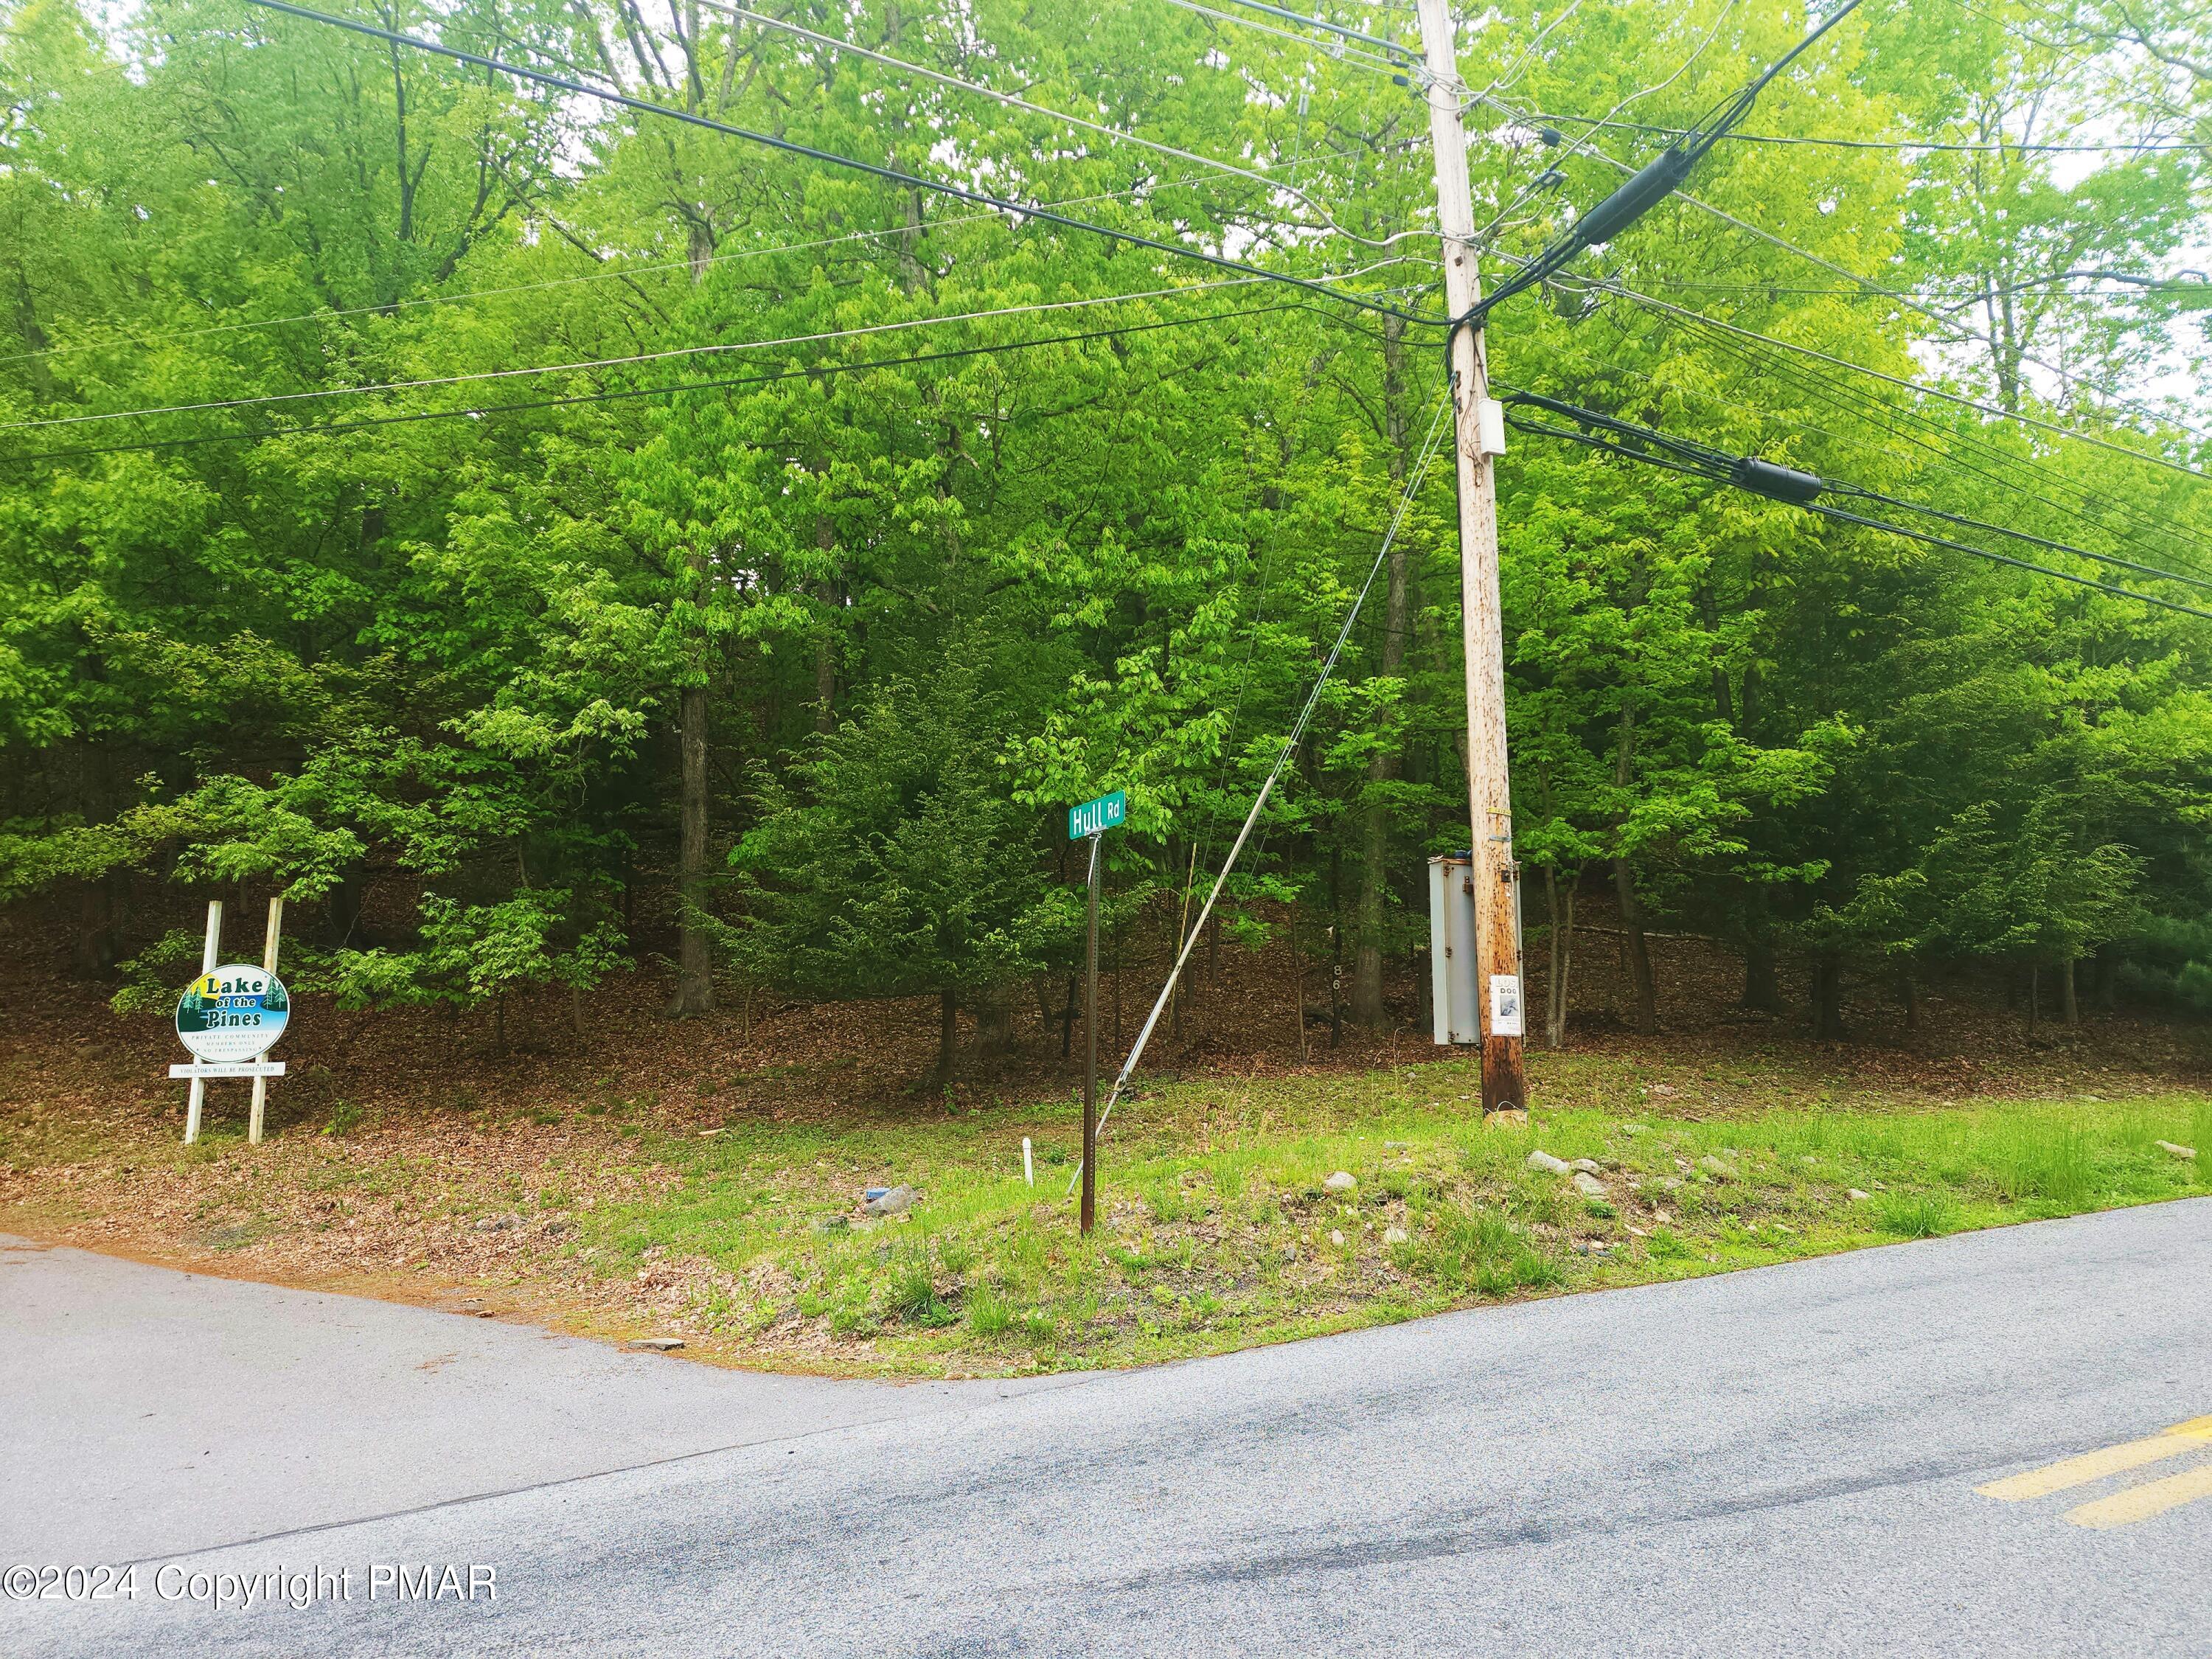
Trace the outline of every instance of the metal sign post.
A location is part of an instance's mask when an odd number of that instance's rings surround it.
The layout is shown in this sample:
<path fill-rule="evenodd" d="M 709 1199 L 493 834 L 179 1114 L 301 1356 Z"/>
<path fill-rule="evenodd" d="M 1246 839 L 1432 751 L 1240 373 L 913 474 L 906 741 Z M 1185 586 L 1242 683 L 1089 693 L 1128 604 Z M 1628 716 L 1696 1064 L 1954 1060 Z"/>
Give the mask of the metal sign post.
<path fill-rule="evenodd" d="M 1101 848 L 1104 831 L 1126 821 L 1127 793 L 1117 791 L 1070 809 L 1068 818 L 1069 840 L 1087 839 L 1090 843 L 1087 906 L 1087 942 L 1085 985 L 1086 1053 L 1084 1093 L 1079 1231 L 1087 1237 L 1095 1223 L 1097 1132 L 1098 908 L 1102 871 Z"/>

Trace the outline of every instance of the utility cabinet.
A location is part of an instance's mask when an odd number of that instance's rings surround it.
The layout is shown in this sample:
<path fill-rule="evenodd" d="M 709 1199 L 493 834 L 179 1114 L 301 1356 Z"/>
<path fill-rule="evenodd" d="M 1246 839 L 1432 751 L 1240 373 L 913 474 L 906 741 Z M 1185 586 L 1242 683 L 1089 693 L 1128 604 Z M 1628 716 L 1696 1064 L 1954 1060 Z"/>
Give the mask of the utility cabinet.
<path fill-rule="evenodd" d="M 1433 856 L 1429 860 L 1433 1030 L 1435 1043 L 1479 1045 L 1483 1039 L 1478 1014 L 1476 931 L 1472 853 Z"/>

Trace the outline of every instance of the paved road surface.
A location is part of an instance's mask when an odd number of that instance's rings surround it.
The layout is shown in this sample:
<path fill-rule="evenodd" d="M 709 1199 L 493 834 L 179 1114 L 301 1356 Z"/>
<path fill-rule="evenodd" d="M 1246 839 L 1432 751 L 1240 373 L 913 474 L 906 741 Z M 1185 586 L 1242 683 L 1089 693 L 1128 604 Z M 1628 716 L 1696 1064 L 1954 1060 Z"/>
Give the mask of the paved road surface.
<path fill-rule="evenodd" d="M 0 1562 L 141 1562 L 133 1602 L 0 1602 L 0 1650 L 14 1654 L 2212 1654 L 2212 1422 L 2161 1431 L 2212 1413 L 2212 1200 L 2197 1200 L 1662 1286 L 1498 1308 L 1131 1375 L 907 1389 L 746 1376 L 453 1316 L 192 1277 L 60 1250 L 0 1248 L 0 1403 L 9 1437 L 0 1486 Z M 352 1573 L 352 1601 L 214 1607 L 188 1599 L 197 1574 L 234 1584 L 276 1568 Z M 443 1600 L 398 1599 L 394 1567 L 456 1569 Z M 494 1569 L 497 1598 L 460 1599 L 471 1567 Z"/>

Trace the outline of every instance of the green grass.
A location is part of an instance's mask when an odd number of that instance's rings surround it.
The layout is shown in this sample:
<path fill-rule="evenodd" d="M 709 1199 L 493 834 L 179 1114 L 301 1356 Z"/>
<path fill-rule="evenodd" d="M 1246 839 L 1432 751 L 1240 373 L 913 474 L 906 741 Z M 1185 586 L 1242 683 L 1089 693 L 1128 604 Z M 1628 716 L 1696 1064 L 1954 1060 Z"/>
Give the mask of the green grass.
<path fill-rule="evenodd" d="M 713 1347 L 758 1362 L 860 1371 L 1000 1373 L 1151 1362 L 1529 1295 L 1673 1279 L 2000 1224 L 2203 1193 L 2212 1173 L 2212 1101 L 2187 1094 L 2118 1101 L 1990 1102 L 1942 1109 L 1735 1064 L 1731 1108 L 1718 1114 L 1696 1085 L 1662 1091 L 1618 1060 L 1547 1060 L 1532 1127 L 1491 1128 L 1480 1121 L 1471 1069 L 1458 1061 L 1362 1075 L 1178 1083 L 1119 1108 L 1103 1153 L 1099 1231 L 1082 1239 L 1067 1196 L 1079 1112 L 1068 1101 L 996 1106 L 860 1125 L 733 1123 L 714 1139 L 647 1132 L 639 1150 L 673 1175 L 652 1197 L 586 1211 L 574 1246 L 599 1273 L 627 1278 L 648 1257 L 693 1263 L 703 1285 L 682 1317 Z M 1590 1199 L 1525 1164 L 1535 1148 L 1601 1164 L 1607 1194 Z M 908 1215 L 878 1221 L 858 1212 L 860 1188 L 902 1182 L 922 1194 Z M 1021 1180 L 1022 1136 L 1036 1141 L 1037 1185 Z M 2159 1150 L 2160 1139 L 2206 1147 L 2193 1164 Z M 1358 1177 L 1351 1194 L 1323 1190 L 1339 1168 Z"/>

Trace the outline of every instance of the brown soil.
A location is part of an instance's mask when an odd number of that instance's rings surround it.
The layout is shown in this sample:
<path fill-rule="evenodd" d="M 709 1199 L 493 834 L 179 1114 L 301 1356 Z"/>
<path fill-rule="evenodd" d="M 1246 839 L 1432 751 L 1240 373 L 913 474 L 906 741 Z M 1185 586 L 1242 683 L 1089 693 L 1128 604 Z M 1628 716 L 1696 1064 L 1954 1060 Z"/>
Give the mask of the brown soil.
<path fill-rule="evenodd" d="M 650 1261 L 634 1280 L 605 1279 L 562 1247 L 574 1220 L 544 1214 L 543 1194 L 557 1191 L 568 1212 L 645 1197 L 674 1176 L 638 1152 L 640 1129 L 702 1135 L 750 1121 L 899 1121 L 958 1107 L 1065 1097 L 1080 1074 L 1030 991 L 1016 1004 L 1011 1050 L 971 1065 L 949 1101 L 916 1092 L 937 1041 L 933 1000 L 816 1006 L 757 1000 L 697 1020 L 665 1019 L 665 984 L 645 973 L 616 980 L 592 999 L 586 1040 L 576 1040 L 565 997 L 509 1006 L 504 1053 L 482 1016 L 346 1013 L 301 995 L 283 1050 L 292 1071 L 271 1087 L 267 1145 L 243 1144 L 246 1083 L 212 1085 L 204 1146 L 180 1150 L 185 1086 L 165 1077 L 179 1050 L 162 1018 L 112 1014 L 100 987 L 54 977 L 60 940 L 19 929 L 0 961 L 9 1017 L 0 1039 L 0 1230 L 218 1273 L 514 1316 L 600 1335 L 643 1334 L 689 1291 L 678 1272 Z M 1755 1055 L 1841 1090 L 1940 1099 L 2203 1087 L 2212 1045 L 2201 1028 L 2130 1016 L 2099 1016 L 2027 1039 L 2023 1013 L 1967 982 L 1930 987 L 1912 1032 L 1885 986 L 1862 984 L 1846 1006 L 1855 1042 L 1810 1044 L 1799 1019 L 1747 1017 L 1734 1008 L 1741 973 L 1733 959 L 1698 939 L 1657 939 L 1663 1035 L 1626 1036 L 1626 976 L 1611 937 L 1593 933 L 1577 964 L 1572 1049 L 1617 1059 L 1664 1096 L 1717 1060 Z M 1332 1030 L 1328 964 L 1307 965 L 1302 1052 L 1291 961 L 1279 936 L 1267 951 L 1200 949 L 1188 1005 L 1156 1037 L 1148 1070 L 1243 1077 L 1412 1064 L 1431 1055 L 1410 969 L 1392 984 L 1396 1031 Z M 1166 965 L 1164 929 L 1123 967 L 1121 1032 L 1133 1035 Z M 1539 1054 L 1533 1065 L 1540 1105 L 1547 1066 Z M 1112 1035 L 1111 984 L 1101 989 Z"/>

